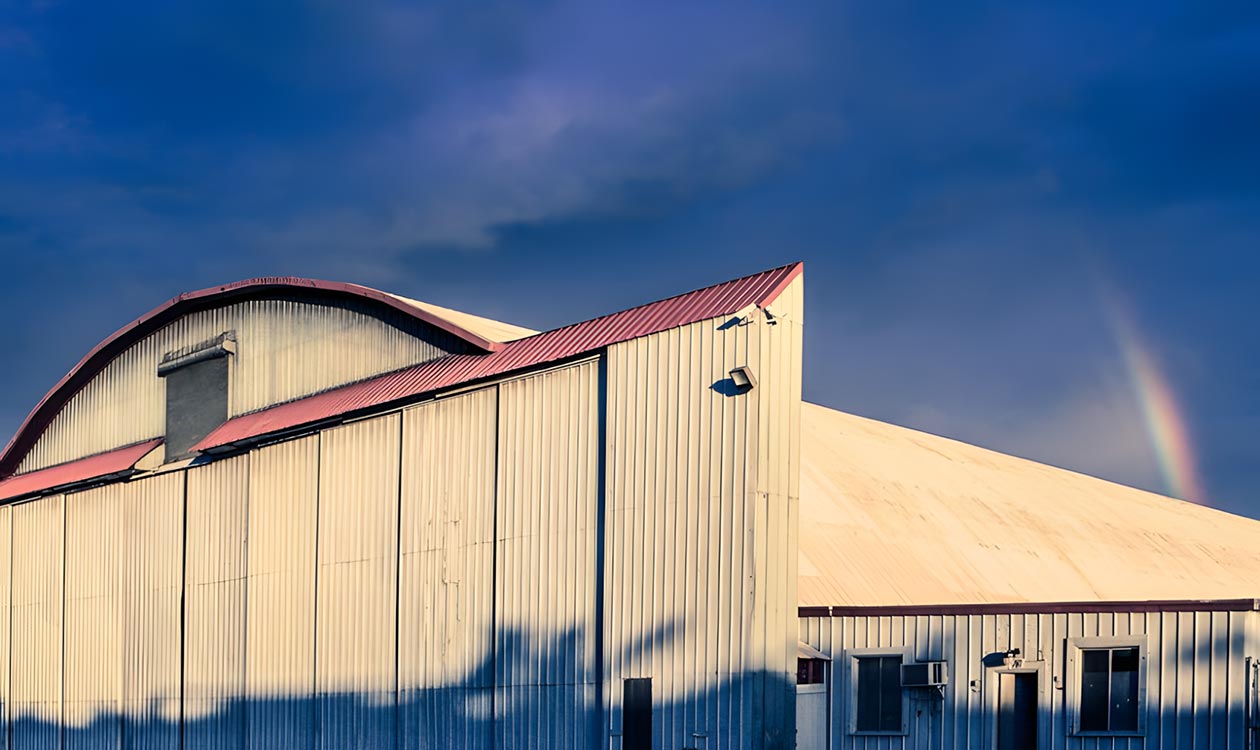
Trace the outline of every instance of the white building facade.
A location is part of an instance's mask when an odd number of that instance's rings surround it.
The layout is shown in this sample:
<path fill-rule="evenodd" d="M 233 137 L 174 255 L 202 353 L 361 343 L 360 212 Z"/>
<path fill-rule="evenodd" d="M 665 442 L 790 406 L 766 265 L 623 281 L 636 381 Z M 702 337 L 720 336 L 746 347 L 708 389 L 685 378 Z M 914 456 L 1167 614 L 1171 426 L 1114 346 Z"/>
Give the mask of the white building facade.
<path fill-rule="evenodd" d="M 1260 616 L 1255 599 L 1214 601 L 999 605 L 960 607 L 843 608 L 804 611 L 801 623 L 801 638 L 827 656 L 826 742 L 816 747 L 1035 750 L 1081 748 L 1253 748 L 1257 639 Z M 904 687 L 901 678 L 901 665 L 943 663 L 944 684 Z M 891 663 L 895 668 L 881 675 L 878 666 Z M 817 706 L 807 720 L 818 722 Z"/>
<path fill-rule="evenodd" d="M 104 342 L 44 399 L 0 461 L 0 711 L 4 748 L 790 748 L 795 737 L 796 569 L 802 292 L 799 263 L 541 335 L 355 287 L 289 279 L 257 280 L 178 297 Z"/>

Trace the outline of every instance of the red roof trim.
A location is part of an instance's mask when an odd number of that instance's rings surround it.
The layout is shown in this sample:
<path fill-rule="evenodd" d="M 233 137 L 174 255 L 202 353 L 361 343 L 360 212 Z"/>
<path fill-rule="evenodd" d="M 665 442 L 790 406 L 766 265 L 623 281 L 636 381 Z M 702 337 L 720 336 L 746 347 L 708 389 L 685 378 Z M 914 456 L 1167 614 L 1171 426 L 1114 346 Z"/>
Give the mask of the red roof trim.
<path fill-rule="evenodd" d="M 799 277 L 803 270 L 803 263 L 797 263 L 790 266 L 791 270 L 783 277 L 779 283 L 775 286 L 760 300 L 757 303 L 759 307 L 766 307 L 773 303 L 794 280 Z"/>
<path fill-rule="evenodd" d="M 0 502 L 23 496 L 35 494 L 49 489 L 131 471 L 137 462 L 161 444 L 163 440 L 158 438 L 111 451 L 14 477 L 0 481 Z"/>
<path fill-rule="evenodd" d="M 484 352 L 494 352 L 503 346 L 499 343 L 491 341 L 429 312 L 412 306 L 388 294 L 355 284 L 290 277 L 262 277 L 186 293 L 171 299 L 123 327 L 96 346 L 49 391 L 26 418 L 0 456 L 0 476 L 10 476 L 50 423 L 70 399 L 129 345 L 181 315 L 197 310 L 218 306 L 236 298 L 265 296 L 268 292 L 287 291 L 312 291 L 332 296 L 365 299 L 383 305 L 450 333 Z"/>
<path fill-rule="evenodd" d="M 487 355 L 451 355 L 409 368 L 235 418 L 216 429 L 193 449 L 205 451 L 367 410 L 512 372 L 559 362 L 614 344 L 696 322 L 731 314 L 752 305 L 767 306 L 802 272 L 802 264 L 797 263 L 506 343 L 500 350 Z"/>
<path fill-rule="evenodd" d="M 1227 611 L 1260 611 L 1260 599 L 1237 599 L 1191 600 L 1144 600 L 1130 601 L 986 603 L 934 605 L 799 607 L 799 617 L 853 617 L 1009 614 L 1054 614 L 1085 613 Z"/>

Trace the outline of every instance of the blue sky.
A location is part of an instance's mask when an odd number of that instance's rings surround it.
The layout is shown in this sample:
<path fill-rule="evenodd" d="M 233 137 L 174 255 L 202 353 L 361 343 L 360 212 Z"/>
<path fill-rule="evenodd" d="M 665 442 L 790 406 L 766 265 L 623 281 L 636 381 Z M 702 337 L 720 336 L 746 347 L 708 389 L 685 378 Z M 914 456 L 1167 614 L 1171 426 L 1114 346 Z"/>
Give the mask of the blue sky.
<path fill-rule="evenodd" d="M 285 274 L 354 281 L 538 328 L 547 328 L 801 258 L 807 262 L 806 397 L 817 402 L 1159 491 L 1167 490 L 1106 311 L 1122 305 L 1178 396 L 1211 505 L 1256 516 L 1260 508 L 1260 5 L 1196 3 L 856 3 L 740 4 L 554 2 L 530 4 L 0 2 L 0 295 L 2 374 L 0 433 L 10 434 L 40 397 L 87 349 L 119 326 L 178 292 L 251 276 Z"/>

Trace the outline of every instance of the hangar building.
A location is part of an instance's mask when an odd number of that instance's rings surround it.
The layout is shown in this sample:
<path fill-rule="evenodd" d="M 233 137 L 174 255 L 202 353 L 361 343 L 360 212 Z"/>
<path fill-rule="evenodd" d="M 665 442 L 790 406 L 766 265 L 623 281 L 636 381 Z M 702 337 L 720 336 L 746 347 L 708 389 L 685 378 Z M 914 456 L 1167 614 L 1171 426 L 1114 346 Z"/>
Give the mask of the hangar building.
<path fill-rule="evenodd" d="M 1257 629 L 1253 582 L 1260 571 L 1260 523 L 801 402 L 802 267 L 794 264 L 543 333 L 348 284 L 285 278 L 257 279 L 181 295 L 126 326 L 94 349 L 37 405 L 0 457 L 0 711 L 4 748 L 548 748 L 673 749 L 1239 747 L 1250 739 Z"/>

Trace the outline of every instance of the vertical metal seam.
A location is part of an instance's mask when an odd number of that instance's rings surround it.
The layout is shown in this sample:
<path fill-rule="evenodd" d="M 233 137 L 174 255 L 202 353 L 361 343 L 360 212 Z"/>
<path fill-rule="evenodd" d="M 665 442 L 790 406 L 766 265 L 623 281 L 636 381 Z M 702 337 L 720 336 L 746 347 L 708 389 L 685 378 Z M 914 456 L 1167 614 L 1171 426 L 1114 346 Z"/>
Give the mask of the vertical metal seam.
<path fill-rule="evenodd" d="M 182 487 L 180 506 L 181 510 L 181 552 L 179 635 L 179 682 L 178 695 L 179 699 L 178 720 L 178 745 L 181 750 L 185 747 L 185 698 L 187 630 L 187 593 L 188 505 L 188 481 L 189 471 L 181 471 Z"/>
<path fill-rule="evenodd" d="M 11 718 L 13 654 L 12 642 L 13 638 L 12 620 L 13 606 L 13 548 L 14 536 L 13 532 L 14 520 L 14 505 L 7 506 L 8 515 L 9 549 L 9 563 L 7 568 L 9 579 L 7 608 L 8 636 L 6 645 L 8 662 L 5 678 L 6 684 L 4 714 L 4 729 L 6 741 L 5 748 L 12 748 L 12 722 Z"/>
<path fill-rule="evenodd" d="M 400 412 L 398 416 L 398 432 L 399 436 L 395 517 L 396 523 L 395 532 L 395 596 L 394 603 L 395 611 L 394 676 L 394 713 L 393 717 L 394 743 L 395 748 L 401 747 L 400 741 L 401 691 L 400 677 L 401 641 L 401 580 L 402 564 L 401 547 L 403 490 L 404 482 L 404 466 L 406 430 L 406 412 Z"/>
<path fill-rule="evenodd" d="M 607 483 L 606 478 L 607 456 L 607 348 L 599 356 L 597 374 L 597 433 L 595 442 L 597 453 L 596 476 L 596 506 L 595 521 L 596 533 L 594 638 L 595 642 L 594 652 L 596 656 L 594 680 L 595 684 L 595 722 L 600 744 L 604 744 L 603 738 L 608 728 L 606 719 L 604 687 L 605 673 L 605 637 L 604 633 L 605 611 L 604 605 L 606 570 Z"/>
<path fill-rule="evenodd" d="M 244 506 L 242 510 L 244 530 L 243 541 L 244 546 L 242 576 L 243 581 L 241 624 L 241 663 L 239 688 L 240 692 L 240 728 L 242 747 L 247 747 L 249 742 L 248 723 L 248 663 L 249 655 L 248 642 L 250 569 L 249 565 L 250 547 L 250 519 L 252 492 L 252 468 L 254 453 L 251 451 L 240 458 L 244 463 L 244 480 L 240 485 L 244 491 Z"/>
<path fill-rule="evenodd" d="M 126 616 L 127 610 L 125 586 L 126 582 L 127 562 L 125 555 L 125 546 L 126 508 L 120 492 L 117 497 L 112 499 L 115 506 L 114 511 L 116 515 L 116 537 L 118 542 L 116 584 L 117 612 L 116 616 L 117 640 L 117 680 L 116 691 L 118 717 L 117 749 L 122 750 L 125 746 L 125 738 L 126 726 L 125 715 L 126 629 Z"/>
<path fill-rule="evenodd" d="M 60 616 L 61 654 L 60 659 L 60 697 L 58 715 L 58 743 L 60 747 L 64 747 L 65 741 L 65 649 L 66 615 L 65 597 L 66 589 L 66 564 L 67 496 L 63 494 L 61 498 L 61 542 L 60 559 L 61 569 Z"/>
<path fill-rule="evenodd" d="M 319 585 L 320 503 L 322 488 L 322 475 L 321 477 L 324 432 L 320 430 L 316 435 L 316 457 L 314 474 L 315 490 L 315 506 L 314 510 L 315 534 L 313 553 L 313 599 L 312 622 L 313 633 L 312 642 L 312 681 L 311 685 L 313 734 L 312 739 L 312 750 L 319 747 L 319 737 L 321 725 L 318 684 L 319 674 L 318 655 Z"/>
<path fill-rule="evenodd" d="M 492 536 L 491 551 L 491 598 L 490 624 L 491 624 L 489 661 L 490 665 L 490 742 L 492 747 L 496 746 L 496 740 L 498 716 L 497 712 L 498 664 L 498 638 L 499 634 L 498 607 L 499 582 L 498 577 L 499 541 L 498 532 L 501 468 L 499 462 L 500 454 L 502 407 L 502 384 L 497 382 L 494 386 L 495 398 L 494 421 L 494 455 L 492 459 L 493 472 L 491 514 Z"/>

